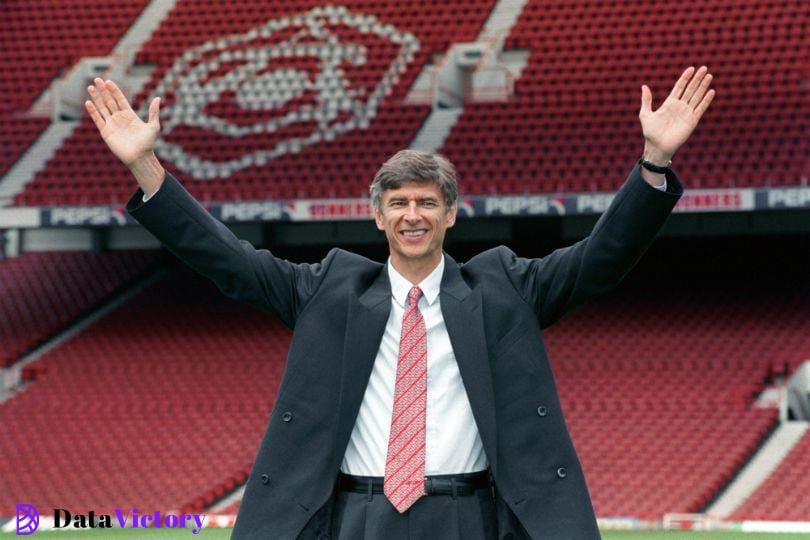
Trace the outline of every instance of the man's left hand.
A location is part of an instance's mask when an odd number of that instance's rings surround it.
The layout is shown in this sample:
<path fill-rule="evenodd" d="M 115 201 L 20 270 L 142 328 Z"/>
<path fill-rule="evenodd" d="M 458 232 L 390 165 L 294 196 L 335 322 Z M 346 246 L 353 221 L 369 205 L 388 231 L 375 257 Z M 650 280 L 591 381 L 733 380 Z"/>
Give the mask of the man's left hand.
<path fill-rule="evenodd" d="M 685 70 L 664 102 L 656 111 L 652 110 L 652 93 L 648 86 L 642 85 L 641 109 L 639 115 L 645 140 L 644 156 L 646 160 L 658 165 L 666 165 L 679 147 L 684 144 L 696 127 L 700 119 L 711 103 L 715 95 L 715 91 L 709 88 L 713 78 L 705 65 L 697 69 L 690 67 Z"/>

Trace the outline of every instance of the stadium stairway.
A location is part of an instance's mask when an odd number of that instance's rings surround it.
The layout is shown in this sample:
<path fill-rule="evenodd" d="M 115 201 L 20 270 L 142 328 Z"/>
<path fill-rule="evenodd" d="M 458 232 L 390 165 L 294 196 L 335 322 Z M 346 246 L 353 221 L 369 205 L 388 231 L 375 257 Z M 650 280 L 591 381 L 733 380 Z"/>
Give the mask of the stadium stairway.
<path fill-rule="evenodd" d="M 456 108 L 452 109 L 435 109 L 430 113 L 412 141 L 409 146 L 411 149 L 434 152 L 441 146 L 462 112 L 462 108 Z"/>
<path fill-rule="evenodd" d="M 509 34 L 520 17 L 525 6 L 528 0 L 499 0 L 494 7 L 482 30 L 477 37 L 477 41 L 484 41 L 492 39 L 503 39 Z"/>
<path fill-rule="evenodd" d="M 160 25 L 162 21 L 175 6 L 178 0 L 151 0 L 131 26 L 114 47 L 112 54 L 119 57 L 123 58 L 125 62 L 130 62 L 134 59 L 131 56 L 135 54 L 152 35 Z"/>
<path fill-rule="evenodd" d="M 802 437 L 782 462 L 753 494 L 731 514 L 731 518 L 737 520 L 759 520 L 810 521 L 810 474 L 810 429 L 805 429 Z"/>
<path fill-rule="evenodd" d="M 474 94 L 476 86 L 487 81 L 472 77 L 470 89 L 465 89 L 459 83 L 456 73 L 444 80 L 439 66 L 447 62 L 456 62 L 455 51 L 451 46 L 437 66 L 431 65 L 425 66 L 422 72 L 416 80 L 405 102 L 415 101 L 412 96 L 421 91 L 428 97 L 434 107 L 409 145 L 412 149 L 434 152 L 441 148 L 463 112 L 465 102 L 471 99 L 466 96 L 452 107 L 439 106 L 437 102 L 437 87 L 450 87 L 458 95 L 463 95 L 469 90 Z M 527 0 L 498 0 L 475 40 L 476 43 L 485 44 L 484 63 L 476 66 L 476 70 L 499 64 L 499 60 L 502 56 L 504 42 L 519 18 Z M 525 60 L 511 70 L 519 73 L 525 64 Z M 434 80 L 432 74 L 439 79 Z"/>
<path fill-rule="evenodd" d="M 770 436 L 751 459 L 722 493 L 706 510 L 706 514 L 720 518 L 727 518 L 738 510 L 765 482 L 782 464 L 790 453 L 800 442 L 808 429 L 808 422 L 792 422 L 788 421 L 782 423 Z"/>
<path fill-rule="evenodd" d="M 245 486 L 243 485 L 211 506 L 208 510 L 211 514 L 228 515 L 237 515 L 244 494 Z"/>

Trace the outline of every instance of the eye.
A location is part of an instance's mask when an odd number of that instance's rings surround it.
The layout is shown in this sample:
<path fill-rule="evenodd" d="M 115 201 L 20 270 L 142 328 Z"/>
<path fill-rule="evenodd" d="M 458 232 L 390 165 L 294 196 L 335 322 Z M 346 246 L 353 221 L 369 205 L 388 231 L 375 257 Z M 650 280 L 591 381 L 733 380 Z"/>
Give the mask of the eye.
<path fill-rule="evenodd" d="M 437 206 L 437 202 L 431 200 L 427 200 L 422 202 L 422 206 L 423 206 L 427 208 L 433 208 Z"/>

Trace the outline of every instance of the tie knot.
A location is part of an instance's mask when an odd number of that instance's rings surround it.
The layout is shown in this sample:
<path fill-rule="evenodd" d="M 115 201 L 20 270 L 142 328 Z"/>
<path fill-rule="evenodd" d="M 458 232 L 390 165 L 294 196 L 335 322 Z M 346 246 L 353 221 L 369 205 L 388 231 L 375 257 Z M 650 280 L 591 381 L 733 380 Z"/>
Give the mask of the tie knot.
<path fill-rule="evenodd" d="M 409 305 L 415 305 L 423 294 L 421 290 L 418 286 L 413 286 L 410 290 L 408 295 Z"/>

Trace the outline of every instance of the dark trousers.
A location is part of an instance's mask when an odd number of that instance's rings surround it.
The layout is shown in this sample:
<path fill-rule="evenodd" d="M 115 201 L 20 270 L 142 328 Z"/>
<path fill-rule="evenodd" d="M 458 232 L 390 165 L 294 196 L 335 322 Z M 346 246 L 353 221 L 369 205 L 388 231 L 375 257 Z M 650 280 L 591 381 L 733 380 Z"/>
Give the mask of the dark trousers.
<path fill-rule="evenodd" d="M 433 495 L 423 497 L 404 513 L 400 515 L 383 494 L 368 494 L 342 491 L 335 494 L 331 523 L 331 540 L 422 540 L 521 540 L 530 538 L 518 521 L 504 503 L 493 498 L 493 491 L 489 488 L 476 490 L 474 494 L 465 496 Z"/>

